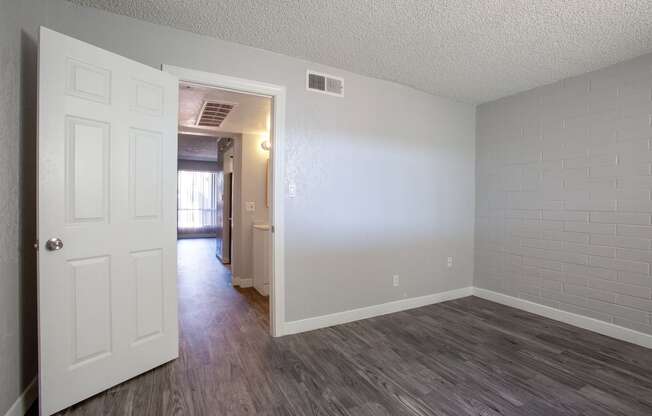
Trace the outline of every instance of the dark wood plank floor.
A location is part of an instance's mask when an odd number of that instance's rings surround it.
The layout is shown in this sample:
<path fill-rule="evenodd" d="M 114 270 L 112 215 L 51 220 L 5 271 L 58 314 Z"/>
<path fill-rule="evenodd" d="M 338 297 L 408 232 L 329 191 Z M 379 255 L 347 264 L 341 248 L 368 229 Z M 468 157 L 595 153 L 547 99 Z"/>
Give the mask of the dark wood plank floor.
<path fill-rule="evenodd" d="M 652 351 L 477 298 L 471 297 L 274 340 L 268 336 L 267 302 L 252 290 L 236 290 L 227 285 L 228 273 L 214 258 L 206 241 L 184 241 L 179 244 L 179 273 L 181 344 L 179 359 L 127 382 L 65 411 L 65 415 L 465 415 L 596 415 L 652 416 Z"/>

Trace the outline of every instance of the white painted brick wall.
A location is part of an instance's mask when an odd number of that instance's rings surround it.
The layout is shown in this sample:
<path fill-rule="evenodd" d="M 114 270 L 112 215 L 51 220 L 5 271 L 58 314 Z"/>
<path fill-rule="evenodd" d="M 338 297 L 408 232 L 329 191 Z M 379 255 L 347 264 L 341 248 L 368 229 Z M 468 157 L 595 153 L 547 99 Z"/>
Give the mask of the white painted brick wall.
<path fill-rule="evenodd" d="M 477 183 L 475 285 L 481 287 L 652 334 L 652 201 L 650 195 L 652 188 L 652 54 L 610 67 L 479 106 L 477 116 Z"/>

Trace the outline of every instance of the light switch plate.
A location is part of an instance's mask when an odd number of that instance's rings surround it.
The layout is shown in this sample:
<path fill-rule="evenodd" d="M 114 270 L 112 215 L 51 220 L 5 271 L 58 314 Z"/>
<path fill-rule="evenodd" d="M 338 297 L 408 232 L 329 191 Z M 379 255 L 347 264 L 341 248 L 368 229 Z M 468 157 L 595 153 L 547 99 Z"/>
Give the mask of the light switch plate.
<path fill-rule="evenodd" d="M 288 185 L 288 196 L 289 198 L 293 198 L 296 197 L 296 183 L 292 182 L 291 181 Z"/>

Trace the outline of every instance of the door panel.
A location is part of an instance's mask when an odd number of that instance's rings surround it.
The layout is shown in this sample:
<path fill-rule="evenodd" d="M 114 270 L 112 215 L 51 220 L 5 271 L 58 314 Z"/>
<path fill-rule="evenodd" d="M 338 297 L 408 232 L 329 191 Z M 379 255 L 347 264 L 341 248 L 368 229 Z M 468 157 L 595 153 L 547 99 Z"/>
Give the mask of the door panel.
<path fill-rule="evenodd" d="M 40 388 L 39 401 L 43 415 L 51 414 L 177 357 L 178 338 L 176 278 L 176 174 L 178 81 L 170 75 L 42 27 L 40 34 L 39 67 L 38 220 L 39 255 L 38 277 Z M 64 241 L 61 250 L 50 251 L 43 245 L 54 236 Z"/>
<path fill-rule="evenodd" d="M 111 309 L 110 290 L 111 284 L 110 259 L 107 255 L 99 257 L 69 261 L 70 272 L 71 295 L 73 300 L 72 337 L 72 353 L 71 366 L 76 367 L 88 364 L 92 360 L 111 354 L 112 345 L 111 340 L 112 331 L 111 326 Z"/>
<path fill-rule="evenodd" d="M 130 183 L 130 194 L 133 218 L 143 220 L 160 220 L 161 206 L 162 168 L 161 162 L 163 138 L 160 132 L 151 132 L 132 128 L 130 132 L 130 158 L 131 162 Z"/>
<path fill-rule="evenodd" d="M 137 330 L 134 342 L 139 343 L 145 341 L 150 338 L 161 334 L 164 327 L 164 312 L 163 297 L 164 287 L 162 268 L 162 254 L 161 250 L 149 250 L 135 253 L 132 253 L 134 267 L 133 274 L 136 297 L 136 304 Z"/>
<path fill-rule="evenodd" d="M 107 222 L 108 215 L 109 189 L 109 164 L 110 128 L 108 123 L 102 121 L 83 119 L 71 116 L 66 116 L 66 144 L 65 167 L 67 171 L 67 182 L 64 186 L 67 194 L 67 210 L 69 222 L 74 223 L 93 221 Z"/>
<path fill-rule="evenodd" d="M 106 104 L 110 104 L 111 82 L 111 70 L 83 62 L 68 56 L 66 59 L 67 83 L 66 93 L 84 99 Z"/>

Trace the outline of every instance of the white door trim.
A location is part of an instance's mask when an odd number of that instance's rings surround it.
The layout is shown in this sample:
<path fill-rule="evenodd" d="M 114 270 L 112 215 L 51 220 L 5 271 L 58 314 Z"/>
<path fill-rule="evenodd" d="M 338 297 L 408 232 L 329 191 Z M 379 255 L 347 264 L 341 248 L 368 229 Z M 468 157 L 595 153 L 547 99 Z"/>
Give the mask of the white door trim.
<path fill-rule="evenodd" d="M 284 141 L 286 94 L 286 87 L 266 83 L 168 65 L 163 65 L 162 70 L 178 77 L 182 81 L 206 85 L 241 92 L 269 96 L 273 97 L 272 138 L 274 143 L 270 153 L 272 165 L 272 222 L 274 229 L 272 236 L 272 268 L 270 301 L 271 323 L 271 335 L 277 337 L 285 334 L 285 286 L 284 278 L 285 274 L 284 223 L 284 197 L 285 169 L 284 158 L 285 154 Z"/>

